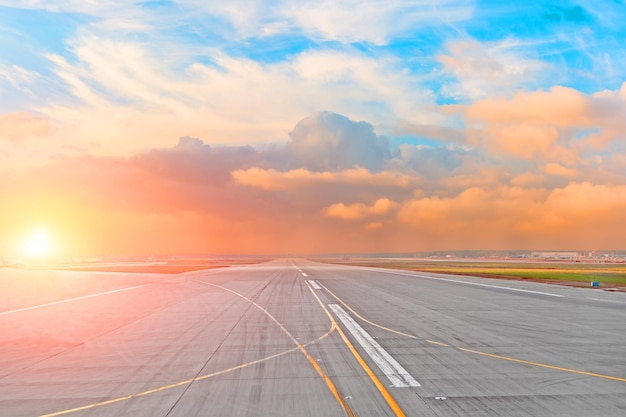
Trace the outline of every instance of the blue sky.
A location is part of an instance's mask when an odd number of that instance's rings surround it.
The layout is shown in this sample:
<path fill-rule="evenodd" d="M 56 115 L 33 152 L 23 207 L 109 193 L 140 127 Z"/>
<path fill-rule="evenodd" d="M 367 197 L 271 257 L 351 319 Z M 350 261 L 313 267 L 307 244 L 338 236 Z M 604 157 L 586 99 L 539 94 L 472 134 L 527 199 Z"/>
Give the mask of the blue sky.
<path fill-rule="evenodd" d="M 70 62 L 81 62 L 75 50 L 87 37 L 139 45 L 165 66 L 170 76 L 183 78 L 185 68 L 195 63 L 211 65 L 221 53 L 233 59 L 249 59 L 262 65 L 293 62 L 301 54 L 316 51 L 336 51 L 347 57 L 354 55 L 389 62 L 389 70 L 405 74 L 417 92 L 426 89 L 436 103 L 467 102 L 470 98 L 462 88 L 453 88 L 460 78 L 473 76 L 469 67 L 466 74 L 446 71 L 439 57 L 450 54 L 452 45 L 462 42 L 474 42 L 474 51 L 459 52 L 473 70 L 479 71 L 482 65 L 510 66 L 508 76 L 497 80 L 500 94 L 511 94 L 512 88 L 547 89 L 555 85 L 570 86 L 586 93 L 619 88 L 624 78 L 624 50 L 626 6 L 620 1 L 546 1 L 342 2 L 224 2 L 217 6 L 203 6 L 201 2 L 156 1 L 152 2 L 103 2 L 87 6 L 75 1 L 42 2 L 28 1 L 2 1 L 0 8 L 0 62 L 2 73 L 3 110 L 33 110 L 44 96 L 62 103 L 74 99 L 71 91 L 58 91 L 62 80 L 55 76 L 55 64 L 48 58 L 52 53 Z M 31 75 L 25 80 L 15 74 L 16 69 Z M 519 77 L 515 70 L 525 70 L 526 74 Z"/>
<path fill-rule="evenodd" d="M 553 247 L 566 247 L 557 218 L 592 218 L 592 212 L 563 212 L 563 201 L 583 201 L 597 194 L 605 197 L 604 213 L 626 209 L 626 177 L 626 28 L 626 4 L 622 1 L 477 1 L 235 0 L 226 2 L 182 1 L 0 1 L 0 166 L 7 178 L 26 178 L 61 162 L 70 166 L 83 158 L 95 158 L 105 166 L 111 157 L 132 165 L 155 152 L 173 158 L 206 158 L 221 169 L 216 177 L 268 194 L 293 192 L 293 201 L 309 201 L 295 192 L 295 185 L 337 182 L 347 187 L 344 194 L 332 191 L 306 207 L 310 215 L 353 225 L 352 232 L 387 233 L 388 241 L 409 242 L 418 230 L 444 248 L 449 242 L 424 225 L 424 213 L 447 212 L 435 221 L 454 224 L 459 236 L 470 236 L 480 222 L 467 222 L 457 207 L 481 207 L 476 196 L 488 200 L 483 221 L 504 215 L 500 228 L 516 229 L 499 240 L 497 230 L 482 247 L 524 246 L 531 231 L 552 230 Z M 589 221 L 579 230 L 581 235 L 604 229 L 609 238 L 614 231 Z M 507 205 L 512 198 L 522 199 L 532 209 L 523 215 Z M 389 188 L 375 189 L 354 187 L 354 183 L 389 183 Z M 212 160 L 206 148 L 219 149 L 227 160 Z M 223 198 L 245 205 L 236 191 Z M 545 212 L 537 226 L 525 217 Z M 185 212 L 208 210 L 191 204 Z M 412 249 L 408 244 L 387 249 Z M 405 225 L 415 228 L 404 236 Z M 508 218 L 504 209 L 517 213 Z M 626 244 L 613 236 L 609 241 Z"/>

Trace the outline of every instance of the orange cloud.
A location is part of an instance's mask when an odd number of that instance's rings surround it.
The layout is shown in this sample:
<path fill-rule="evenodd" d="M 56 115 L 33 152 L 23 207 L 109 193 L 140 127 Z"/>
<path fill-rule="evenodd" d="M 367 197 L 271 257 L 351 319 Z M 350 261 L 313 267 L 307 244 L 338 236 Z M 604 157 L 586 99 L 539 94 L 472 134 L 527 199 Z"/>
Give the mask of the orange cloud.
<path fill-rule="evenodd" d="M 48 119 L 26 112 L 16 112 L 0 115 L 0 139 L 6 139 L 15 142 L 20 142 L 30 137 L 44 137 L 48 135 L 50 131 L 50 123 Z"/>
<path fill-rule="evenodd" d="M 6 252 L 6 244 L 31 224 L 46 226 L 59 236 L 65 236 L 65 246 L 76 254 L 245 253 L 265 253 L 435 250 L 439 249 L 618 248 L 626 246 L 626 239 L 615 226 L 626 222 L 626 181 L 623 152 L 586 155 L 588 149 L 583 140 L 564 140 L 572 131 L 544 122 L 486 122 L 475 149 L 403 145 L 395 149 L 366 122 L 354 122 L 345 117 L 323 112 L 305 118 L 290 134 L 291 143 L 254 148 L 250 146 L 209 146 L 198 138 L 182 137 L 174 147 L 156 148 L 127 157 L 102 157 L 86 156 L 50 158 L 36 169 L 24 168 L 18 172 L 4 168 L 0 181 L 3 198 L 0 208 L 0 255 Z M 609 95 L 592 100 L 622 100 Z M 19 150 L 30 147 L 27 140 Z"/>
<path fill-rule="evenodd" d="M 576 222 L 583 222 L 591 224 L 603 223 L 610 225 L 621 224 L 618 220 L 626 217 L 626 185 L 599 185 L 588 182 L 572 183 L 563 188 L 553 190 L 546 201 L 547 216 L 554 216 L 559 214 L 562 219 Z M 619 212 L 621 214 L 613 216 Z"/>
<path fill-rule="evenodd" d="M 577 176 L 577 171 L 573 169 L 565 167 L 563 165 L 556 163 L 549 163 L 544 166 L 543 171 L 544 172 L 549 175 L 559 176 L 569 178 L 573 178 Z"/>
<path fill-rule="evenodd" d="M 270 190 L 280 190 L 291 189 L 321 183 L 339 183 L 355 185 L 370 185 L 387 187 L 408 188 L 417 181 L 414 177 L 394 172 L 382 172 L 374 173 L 362 168 L 357 168 L 336 172 L 314 172 L 302 168 L 283 172 L 273 169 L 263 169 L 255 167 L 243 170 L 236 170 L 232 172 L 233 179 L 239 184 Z"/>
<path fill-rule="evenodd" d="M 368 206 L 362 203 L 358 203 L 347 206 L 342 203 L 336 203 L 322 210 L 322 212 L 325 216 L 349 220 L 360 220 L 373 215 L 384 215 L 397 206 L 398 204 L 386 198 L 382 198 L 377 200 L 376 200 L 372 206 Z"/>
<path fill-rule="evenodd" d="M 548 91 L 524 92 L 517 93 L 512 99 L 501 98 L 480 100 L 470 105 L 466 112 L 467 116 L 473 119 L 489 122 L 539 123 L 544 125 L 561 127 L 582 126 L 588 126 L 591 120 L 587 114 L 589 110 L 588 97 L 576 90 L 571 88 L 557 86 Z"/>
<path fill-rule="evenodd" d="M 472 188 L 478 187 L 486 189 L 491 189 L 505 183 L 510 176 L 508 170 L 502 167 L 497 167 L 481 165 L 477 162 L 468 163 L 457 173 L 445 176 L 438 181 L 441 188 L 439 192 L 444 194 L 455 193 Z"/>
<path fill-rule="evenodd" d="M 623 133 L 626 128 L 626 119 L 622 116 L 626 110 L 626 100 L 622 91 L 606 91 L 589 95 L 571 88 L 557 86 L 548 91 L 519 92 L 510 98 L 492 98 L 477 101 L 460 110 L 465 117 L 468 127 L 466 132 L 468 144 L 486 153 L 529 160 L 538 160 L 544 163 L 564 163 L 569 165 L 584 164 L 584 159 L 592 152 L 601 151 L 618 139 L 623 137 Z"/>
<path fill-rule="evenodd" d="M 486 145 L 497 152 L 501 152 L 509 154 L 513 156 L 525 159 L 531 159 L 540 153 L 547 153 L 551 147 L 555 145 L 558 139 L 558 133 L 556 128 L 552 126 L 540 125 L 531 125 L 523 123 L 517 123 L 491 127 L 488 132 L 489 138 Z"/>
<path fill-rule="evenodd" d="M 366 225 L 366 230 L 371 232 L 383 230 L 384 226 L 385 225 L 381 222 L 371 222 Z"/>
<path fill-rule="evenodd" d="M 525 172 L 525 173 L 518 175 L 511 179 L 510 183 L 515 186 L 521 187 L 536 186 L 542 184 L 545 180 L 545 176 L 531 172 Z"/>
<path fill-rule="evenodd" d="M 554 248 L 569 249 L 600 248 L 607 249 L 624 247 L 626 240 L 616 226 L 626 221 L 626 185 L 617 186 L 597 185 L 586 183 L 572 183 L 564 187 L 552 190 L 540 189 L 525 189 L 517 187 L 501 187 L 495 190 L 471 188 L 451 198 L 425 197 L 417 198 L 403 204 L 398 213 L 398 221 L 409 225 L 426 241 L 430 241 L 432 245 L 447 248 L 455 247 L 459 249 L 468 247 L 517 249 L 522 248 Z"/>

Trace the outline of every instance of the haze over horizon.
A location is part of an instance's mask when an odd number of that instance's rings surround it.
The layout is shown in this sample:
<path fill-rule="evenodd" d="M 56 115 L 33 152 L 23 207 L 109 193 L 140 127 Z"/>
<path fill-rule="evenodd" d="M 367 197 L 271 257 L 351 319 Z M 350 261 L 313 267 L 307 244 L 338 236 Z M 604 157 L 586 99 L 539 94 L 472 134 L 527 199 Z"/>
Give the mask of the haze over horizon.
<path fill-rule="evenodd" d="M 494 1 L 231 1 L 227 2 L 165 1 L 0 1 L 0 257 L 44 253 L 57 256 L 145 255 L 177 253 L 239 254 L 547 249 L 554 250 L 626 249 L 626 66 L 626 5 L 621 1 L 498 2 Z"/>

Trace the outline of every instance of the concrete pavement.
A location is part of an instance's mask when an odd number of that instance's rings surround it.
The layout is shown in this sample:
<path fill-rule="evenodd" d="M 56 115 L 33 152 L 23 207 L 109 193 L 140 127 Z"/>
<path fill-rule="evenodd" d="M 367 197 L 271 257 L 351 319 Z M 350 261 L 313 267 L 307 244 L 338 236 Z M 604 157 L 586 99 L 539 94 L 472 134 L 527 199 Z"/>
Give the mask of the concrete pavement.
<path fill-rule="evenodd" d="M 111 275 L 80 272 L 45 272 L 53 282 L 48 292 L 2 298 L 0 309 L 0 415 L 8 417 L 35 416 L 402 416 L 623 416 L 626 411 L 626 295 L 532 283 L 328 265 L 304 260 L 277 260 L 268 263 L 167 276 L 139 274 Z M 420 384 L 399 387 L 389 372 L 405 372 Z M 330 305 L 341 307 L 361 330 L 352 330 Z M 379 363 L 372 352 L 390 356 L 402 370 Z M 81 273 L 89 283 L 74 291 L 57 289 L 77 281 Z M 0 270 L 0 281 L 15 283 L 14 270 Z M 44 271 L 18 271 L 19 275 L 39 274 Z"/>

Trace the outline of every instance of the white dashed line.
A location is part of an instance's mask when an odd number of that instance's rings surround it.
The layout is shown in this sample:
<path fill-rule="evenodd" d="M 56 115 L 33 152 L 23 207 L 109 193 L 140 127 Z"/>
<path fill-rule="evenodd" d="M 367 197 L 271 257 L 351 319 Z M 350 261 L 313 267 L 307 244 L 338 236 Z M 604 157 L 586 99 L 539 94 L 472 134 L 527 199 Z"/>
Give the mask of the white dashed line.
<path fill-rule="evenodd" d="M 321 290 L 321 288 L 315 280 L 307 280 L 307 281 L 311 287 L 317 290 Z"/>

